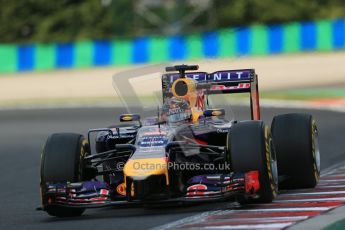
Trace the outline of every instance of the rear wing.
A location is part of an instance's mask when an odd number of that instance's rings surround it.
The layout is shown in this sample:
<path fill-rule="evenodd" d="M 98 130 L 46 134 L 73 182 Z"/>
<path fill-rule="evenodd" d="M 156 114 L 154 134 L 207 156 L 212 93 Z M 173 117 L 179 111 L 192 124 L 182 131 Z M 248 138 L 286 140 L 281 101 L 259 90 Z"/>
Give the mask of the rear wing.
<path fill-rule="evenodd" d="M 253 120 L 260 120 L 259 97 L 258 84 L 257 75 L 254 69 L 240 69 L 238 70 L 229 70 L 217 71 L 212 73 L 202 72 L 190 72 L 184 73 L 184 77 L 194 79 L 199 86 L 203 85 L 208 87 L 203 87 L 205 91 L 206 96 L 214 94 L 221 94 L 244 93 L 250 93 L 251 114 Z M 181 78 L 181 73 L 167 73 L 162 75 L 162 80 L 163 100 L 171 94 L 171 88 L 175 80 Z"/>

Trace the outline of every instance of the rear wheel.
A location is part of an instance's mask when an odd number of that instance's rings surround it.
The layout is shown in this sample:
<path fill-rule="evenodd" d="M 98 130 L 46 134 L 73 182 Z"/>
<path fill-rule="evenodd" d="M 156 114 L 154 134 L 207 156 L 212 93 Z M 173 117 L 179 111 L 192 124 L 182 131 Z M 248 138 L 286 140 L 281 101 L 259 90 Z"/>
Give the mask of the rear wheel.
<path fill-rule="evenodd" d="M 285 114 L 274 117 L 271 129 L 277 155 L 279 174 L 283 176 L 280 185 L 283 188 L 288 189 L 311 188 L 315 187 L 319 181 L 320 171 L 320 155 L 318 137 L 318 133 L 316 123 L 310 114 L 302 114 L 297 113 L 293 114 Z"/>
<path fill-rule="evenodd" d="M 44 148 L 41 160 L 41 180 L 42 202 L 45 209 L 50 216 L 65 217 L 80 216 L 85 210 L 81 208 L 71 208 L 49 205 L 44 195 L 44 185 L 47 183 L 56 183 L 75 182 L 82 181 L 85 176 L 84 173 L 85 172 L 84 168 L 83 159 L 89 151 L 87 142 L 83 136 L 79 134 L 69 133 L 58 133 L 52 135 L 48 138 Z"/>
<path fill-rule="evenodd" d="M 271 136 L 268 127 L 261 121 L 247 121 L 238 123 L 232 126 L 229 133 L 227 141 L 227 148 L 230 153 L 230 159 L 233 172 L 245 172 L 257 170 L 259 173 L 259 177 L 260 187 L 258 193 L 259 197 L 255 199 L 248 198 L 244 196 L 239 197 L 238 201 L 242 204 L 256 202 L 269 203 L 276 197 L 278 190 L 278 176 L 276 159 Z"/>

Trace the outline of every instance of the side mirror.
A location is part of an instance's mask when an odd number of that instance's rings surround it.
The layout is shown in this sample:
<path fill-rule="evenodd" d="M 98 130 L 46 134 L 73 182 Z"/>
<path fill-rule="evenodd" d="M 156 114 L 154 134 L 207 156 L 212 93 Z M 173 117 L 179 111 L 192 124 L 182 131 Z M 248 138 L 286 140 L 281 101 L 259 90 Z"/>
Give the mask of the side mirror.
<path fill-rule="evenodd" d="M 205 117 L 218 116 L 224 116 L 225 114 L 225 109 L 208 109 L 204 111 L 204 115 Z"/>
<path fill-rule="evenodd" d="M 139 121 L 139 123 L 141 118 L 139 114 L 123 114 L 121 115 L 120 116 L 120 122 L 126 122 L 135 121 Z"/>

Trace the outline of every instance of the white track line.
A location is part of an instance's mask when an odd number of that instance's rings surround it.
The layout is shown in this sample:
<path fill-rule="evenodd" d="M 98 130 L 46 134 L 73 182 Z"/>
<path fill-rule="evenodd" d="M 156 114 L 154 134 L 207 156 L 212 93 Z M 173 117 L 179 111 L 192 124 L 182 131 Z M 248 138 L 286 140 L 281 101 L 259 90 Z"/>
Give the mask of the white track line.
<path fill-rule="evenodd" d="M 236 212 L 244 212 L 242 211 L 249 212 L 287 212 L 294 211 L 292 212 L 301 211 L 326 211 L 332 208 L 334 208 L 334 206 L 330 206 L 328 207 L 308 207 L 288 208 L 266 208 L 254 209 L 238 210 L 234 210 L 236 214 Z"/>
<path fill-rule="evenodd" d="M 289 101 L 283 100 L 267 99 L 264 99 L 260 100 L 260 105 L 261 107 L 274 108 L 298 108 L 302 109 L 321 110 L 326 110 L 331 111 L 344 113 L 345 111 L 345 107 L 341 105 L 314 105 L 310 103 L 303 101 Z"/>
<path fill-rule="evenodd" d="M 324 183 L 335 182 L 345 182 L 345 179 L 323 179 L 325 180 L 320 180 L 320 183 Z"/>
<path fill-rule="evenodd" d="M 249 225 L 251 224 L 243 225 L 231 225 L 217 226 L 213 226 L 197 227 L 197 229 L 279 229 L 284 228 L 291 225 L 295 223 L 296 222 L 288 222 L 286 223 L 282 223 L 264 224 L 255 224 Z"/>
<path fill-rule="evenodd" d="M 316 189 L 331 188 L 344 188 L 345 190 L 345 185 L 322 185 L 317 187 L 316 188 Z"/>
<path fill-rule="evenodd" d="M 335 173 L 340 171 L 338 170 L 342 170 L 345 169 L 345 161 L 341 161 L 343 162 L 340 162 L 323 170 L 322 169 L 321 176 L 322 177 L 324 177 Z"/>
<path fill-rule="evenodd" d="M 282 221 L 286 220 L 295 221 L 304 220 L 310 217 L 311 216 L 292 216 L 290 217 L 284 216 L 282 217 L 272 217 L 258 218 L 253 217 L 237 218 L 237 217 L 229 219 L 220 219 L 222 218 L 216 219 L 212 219 L 212 222 L 219 222 L 230 221 L 228 222 L 235 221 L 246 221 L 250 222 L 261 221 L 277 221 L 281 220 Z"/>
<path fill-rule="evenodd" d="M 283 196 L 288 196 L 303 195 L 320 195 L 335 194 L 345 194 L 345 191 L 330 191 L 326 192 L 308 192 L 292 193 L 288 193 L 279 195 L 282 197 Z"/>
<path fill-rule="evenodd" d="M 222 210 L 217 210 L 219 211 L 213 211 L 205 212 L 188 217 L 163 225 L 152 228 L 151 230 L 162 230 L 175 229 L 179 226 L 196 222 L 200 223 L 200 222 L 205 220 L 207 217 L 211 216 L 216 215 L 223 212 Z"/>
<path fill-rule="evenodd" d="M 296 202 L 305 202 L 322 201 L 345 201 L 345 197 L 338 197 L 334 198 L 317 198 L 299 199 L 279 200 L 275 200 L 275 203 L 279 203 Z"/>

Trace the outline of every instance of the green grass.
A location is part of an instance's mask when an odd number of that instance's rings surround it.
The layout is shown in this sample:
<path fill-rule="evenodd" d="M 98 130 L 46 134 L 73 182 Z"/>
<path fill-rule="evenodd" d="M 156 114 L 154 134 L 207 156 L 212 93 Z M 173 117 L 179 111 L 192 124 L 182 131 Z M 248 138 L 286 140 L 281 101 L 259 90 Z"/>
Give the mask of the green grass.
<path fill-rule="evenodd" d="M 322 230 L 341 230 L 345 229 L 345 219 L 338 221 L 330 225 L 329 225 Z"/>
<path fill-rule="evenodd" d="M 308 88 L 306 89 L 290 89 L 278 90 L 260 91 L 260 99 L 286 100 L 299 100 L 303 101 L 308 100 L 313 100 L 339 98 L 345 98 L 345 88 Z M 230 98 L 237 99 L 244 99 L 248 97 L 247 94 L 233 94 Z"/>
<path fill-rule="evenodd" d="M 293 100 L 311 100 L 315 99 L 334 98 L 345 98 L 345 88 L 308 88 L 306 89 L 301 89 L 281 90 L 263 91 L 260 95 L 261 98 L 272 99 Z"/>

